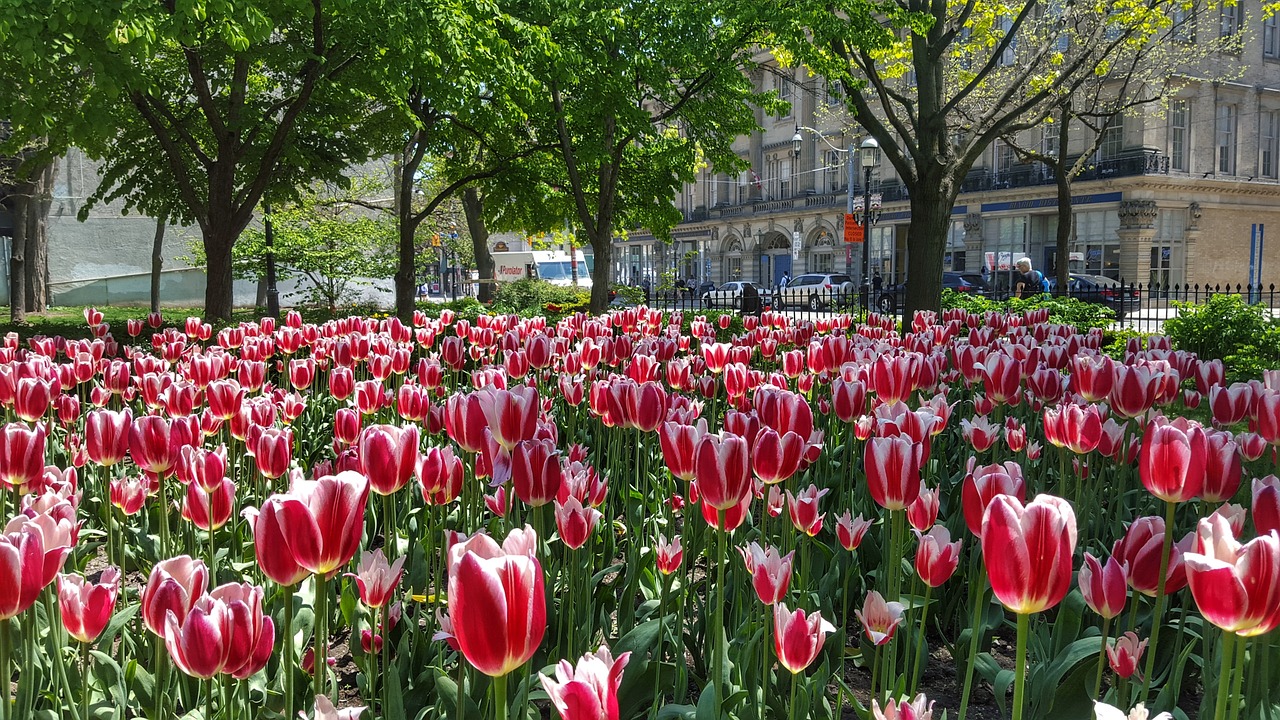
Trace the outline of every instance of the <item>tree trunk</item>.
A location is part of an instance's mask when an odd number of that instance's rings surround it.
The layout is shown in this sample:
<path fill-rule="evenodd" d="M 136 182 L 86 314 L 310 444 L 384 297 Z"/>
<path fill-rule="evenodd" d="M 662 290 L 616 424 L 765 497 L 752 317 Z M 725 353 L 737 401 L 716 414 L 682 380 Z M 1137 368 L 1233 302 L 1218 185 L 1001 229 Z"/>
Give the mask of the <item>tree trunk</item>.
<path fill-rule="evenodd" d="M 156 227 L 154 235 L 151 262 L 149 303 L 151 312 L 155 313 L 160 311 L 160 295 L 161 273 L 163 262 L 162 248 L 167 222 L 165 218 L 161 217 L 156 219 Z"/>
<path fill-rule="evenodd" d="M 1071 192 L 1071 182 L 1066 167 L 1054 168 L 1056 179 L 1057 205 L 1056 252 L 1057 258 L 1055 272 L 1058 294 L 1066 294 L 1069 278 L 1069 246 L 1073 222 L 1073 212 Z M 1059 166 L 1064 164 L 1061 160 Z"/>
<path fill-rule="evenodd" d="M 950 227 L 954 195 L 950 178 L 925 178 L 911 191 L 910 206 L 911 215 L 908 230 L 910 249 L 908 256 L 905 301 L 903 320 L 909 324 L 916 310 L 940 310 L 943 264 Z"/>
<path fill-rule="evenodd" d="M 477 188 L 471 187 L 464 189 L 462 203 L 472 245 L 473 255 L 480 281 L 478 295 L 478 300 L 484 304 L 492 300 L 494 291 L 493 276 L 494 265 L 488 244 L 490 235 L 484 220 L 483 213 L 484 198 Z"/>
<path fill-rule="evenodd" d="M 605 312 L 609 305 L 610 275 L 612 244 L 612 224 L 602 221 L 597 224 L 597 234 L 589 238 L 594 252 L 594 267 L 592 273 L 592 284 L 590 304 L 590 312 L 594 315 L 599 315 Z"/>
<path fill-rule="evenodd" d="M 207 280 L 205 300 L 205 320 L 209 322 L 225 322 L 230 320 L 233 307 L 233 279 L 232 248 L 236 238 L 230 231 L 205 231 L 203 239 L 207 264 Z"/>
<path fill-rule="evenodd" d="M 394 276 L 395 306 L 396 315 L 403 323 L 411 323 L 416 306 L 416 231 L 422 219 L 414 213 L 413 204 L 415 175 L 424 155 L 425 134 L 419 129 L 412 135 L 400 154 L 400 160 L 394 169 L 395 203 L 398 233 L 398 257 L 397 270 Z"/>
<path fill-rule="evenodd" d="M 27 218 L 29 210 L 29 187 L 24 183 L 13 196 L 14 216 L 14 232 L 12 242 L 10 265 L 10 293 L 11 323 L 26 323 L 26 252 L 29 224 Z"/>
<path fill-rule="evenodd" d="M 26 295 L 25 302 L 27 311 L 41 313 L 47 309 L 48 291 L 48 215 L 51 205 L 54 176 L 54 166 L 51 161 L 34 168 L 32 172 L 31 193 L 28 201 L 26 251 Z"/>

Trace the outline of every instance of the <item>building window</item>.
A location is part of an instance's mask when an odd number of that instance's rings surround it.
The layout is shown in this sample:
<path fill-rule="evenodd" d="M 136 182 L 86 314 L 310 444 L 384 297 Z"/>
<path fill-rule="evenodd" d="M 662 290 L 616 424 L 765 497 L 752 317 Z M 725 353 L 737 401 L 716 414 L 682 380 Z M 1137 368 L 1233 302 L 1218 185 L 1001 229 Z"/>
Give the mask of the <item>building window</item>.
<path fill-rule="evenodd" d="M 834 192 L 842 187 L 842 172 L 844 160 L 840 153 L 833 150 L 829 150 L 825 152 L 825 167 L 826 189 L 829 192 Z"/>
<path fill-rule="evenodd" d="M 1261 177 L 1274 179 L 1280 176 L 1280 134 L 1280 111 L 1274 111 L 1261 112 L 1259 173 Z"/>
<path fill-rule="evenodd" d="M 1194 43 L 1196 33 L 1194 9 L 1176 5 L 1172 11 L 1172 36 L 1175 41 L 1183 43 Z"/>
<path fill-rule="evenodd" d="M 791 106 L 792 96 L 793 96 L 791 79 L 781 75 L 775 77 L 775 85 L 777 92 L 778 98 L 788 103 L 787 107 L 780 112 L 779 118 L 783 119 L 792 117 L 793 113 Z"/>
<path fill-rule="evenodd" d="M 1190 125 L 1189 108 L 1187 100 L 1176 100 L 1171 103 L 1169 114 L 1170 121 L 1169 136 L 1169 150 L 1171 169 L 1179 171 L 1189 171 L 1188 156 Z"/>
<path fill-rule="evenodd" d="M 1220 37 L 1227 38 L 1233 38 L 1238 34 L 1240 29 L 1239 16 L 1239 8 L 1238 3 L 1224 3 L 1221 8 L 1220 23 Z"/>
<path fill-rule="evenodd" d="M 792 176 L 793 170 L 793 162 L 789 159 L 783 159 L 780 164 L 780 172 L 779 183 L 780 191 L 779 198 L 787 198 L 791 197 L 793 188 Z"/>
<path fill-rule="evenodd" d="M 1236 170 L 1236 140 L 1237 106 L 1229 104 L 1224 104 L 1217 107 L 1216 135 L 1217 139 L 1217 171 L 1224 174 L 1234 174 Z"/>
<path fill-rule="evenodd" d="M 826 273 L 834 272 L 835 268 L 833 253 L 827 252 L 814 252 L 810 257 L 810 266 L 806 268 L 807 272 Z"/>
<path fill-rule="evenodd" d="M 1042 147 L 1041 152 L 1046 155 L 1053 156 L 1057 155 L 1060 138 L 1061 128 L 1059 122 L 1046 122 L 1042 127 Z"/>
<path fill-rule="evenodd" d="M 1103 132 L 1099 147 L 1099 160 L 1104 161 L 1116 159 L 1122 153 L 1124 138 L 1124 119 L 1122 115 L 1117 115 L 1112 119 Z"/>
<path fill-rule="evenodd" d="M 739 175 L 737 190 L 737 204 L 745 204 L 750 196 L 750 188 L 752 172 L 744 169 Z"/>
<path fill-rule="evenodd" d="M 995 170 L 998 175 L 1003 175 L 1011 171 L 1017 160 L 1013 146 L 1002 140 L 997 140 L 995 147 Z"/>
<path fill-rule="evenodd" d="M 1274 13 L 1263 19 L 1263 34 L 1262 36 L 1264 57 L 1271 58 L 1280 58 L 1280 15 Z"/>
<path fill-rule="evenodd" d="M 998 64 L 1002 66 L 1011 66 L 1016 62 L 1017 38 L 1013 37 L 1009 42 L 1001 54 Z M 1013 18 L 1007 17 L 1001 17 L 998 21 L 999 26 L 1002 31 L 1002 38 L 1008 35 L 1012 29 L 1013 22 Z"/>

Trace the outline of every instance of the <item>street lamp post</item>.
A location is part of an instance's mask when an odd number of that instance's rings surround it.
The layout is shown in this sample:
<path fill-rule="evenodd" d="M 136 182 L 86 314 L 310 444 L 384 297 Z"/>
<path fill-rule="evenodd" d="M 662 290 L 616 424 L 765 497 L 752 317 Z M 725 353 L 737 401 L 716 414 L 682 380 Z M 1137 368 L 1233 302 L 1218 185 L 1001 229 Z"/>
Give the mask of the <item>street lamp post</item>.
<path fill-rule="evenodd" d="M 264 236 L 266 248 L 266 257 L 267 313 L 270 317 L 278 318 L 280 313 L 279 298 L 277 283 L 277 277 L 276 260 L 274 250 L 274 230 L 270 203 L 264 203 Z"/>
<path fill-rule="evenodd" d="M 865 171 L 864 192 L 864 239 L 862 251 L 862 282 L 866 290 L 864 297 L 868 298 L 866 310 L 870 308 L 870 293 L 871 287 L 869 258 L 871 237 L 870 230 L 875 219 L 871 211 L 871 196 L 870 185 L 873 172 L 878 165 L 880 158 L 880 150 L 878 142 L 872 137 L 868 137 L 860 145 L 861 161 Z"/>

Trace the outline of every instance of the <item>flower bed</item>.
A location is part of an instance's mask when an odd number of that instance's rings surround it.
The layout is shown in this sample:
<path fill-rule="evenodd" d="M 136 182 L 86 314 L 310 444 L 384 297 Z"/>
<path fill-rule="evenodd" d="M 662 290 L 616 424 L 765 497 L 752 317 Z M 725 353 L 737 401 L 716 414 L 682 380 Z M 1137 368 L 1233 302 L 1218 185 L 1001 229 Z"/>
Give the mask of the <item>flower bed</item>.
<path fill-rule="evenodd" d="M 196 317 L 170 328 L 158 316 L 129 323 L 124 341 L 88 309 L 92 340 L 9 336 L 0 351 L 0 476 L 7 529 L 0 543 L 0 666 L 12 682 L 0 718 L 296 718 L 430 718 L 527 717 L 550 709 L 563 718 L 924 718 L 946 706 L 949 717 L 1090 718 L 1095 700 L 1217 718 L 1278 713 L 1280 594 L 1280 371 L 1228 386 L 1222 361 L 1201 361 L 1158 337 L 1131 340 L 1118 360 L 1103 353 L 1103 332 L 1049 323 L 1048 312 L 918 315 L 904 333 L 885 317 L 798 322 L 773 313 L 731 321 L 634 308 L 593 319 L 415 314 L 414 323 L 354 317 L 311 325 L 295 314 L 214 330 Z"/>

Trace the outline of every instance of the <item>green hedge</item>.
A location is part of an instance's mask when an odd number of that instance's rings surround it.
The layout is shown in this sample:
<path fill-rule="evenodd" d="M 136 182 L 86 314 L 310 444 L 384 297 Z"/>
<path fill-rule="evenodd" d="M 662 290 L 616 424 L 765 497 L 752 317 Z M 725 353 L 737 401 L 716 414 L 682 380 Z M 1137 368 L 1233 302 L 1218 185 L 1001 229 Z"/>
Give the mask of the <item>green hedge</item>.
<path fill-rule="evenodd" d="M 1164 332 L 1178 349 L 1194 352 L 1202 359 L 1222 359 L 1228 370 L 1228 380 L 1235 381 L 1259 377 L 1264 369 L 1280 368 L 1280 318 L 1273 317 L 1268 308 L 1260 304 L 1250 305 L 1240 295 L 1222 294 L 1211 296 L 1202 304 L 1180 302 L 1174 303 L 1178 314 L 1164 322 Z"/>
<path fill-rule="evenodd" d="M 979 314 L 991 311 L 1020 313 L 1028 310 L 1048 308 L 1050 322 L 1069 325 L 1082 329 L 1109 327 L 1115 320 L 1115 311 L 1104 305 L 1086 302 L 1072 297 L 1040 297 L 999 301 L 980 296 L 943 289 L 942 308 L 960 308 L 970 312 Z"/>

